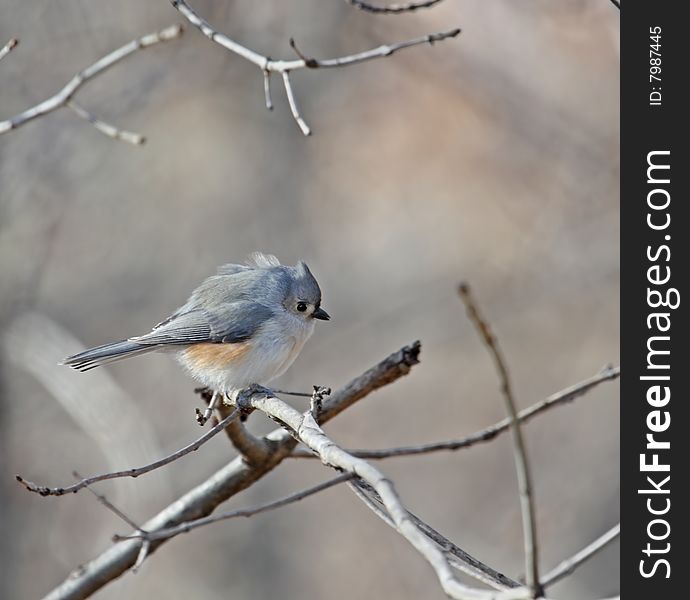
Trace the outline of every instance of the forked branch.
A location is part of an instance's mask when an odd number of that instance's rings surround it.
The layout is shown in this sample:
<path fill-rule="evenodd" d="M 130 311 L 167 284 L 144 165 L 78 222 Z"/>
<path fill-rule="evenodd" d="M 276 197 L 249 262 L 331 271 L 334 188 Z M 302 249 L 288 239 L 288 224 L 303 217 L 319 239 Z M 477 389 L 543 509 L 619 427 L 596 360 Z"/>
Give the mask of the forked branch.
<path fill-rule="evenodd" d="M 454 451 L 491 441 L 499 435 L 504 433 L 510 429 L 511 420 L 507 418 L 494 424 L 462 438 L 424 444 L 378 449 L 348 449 L 349 453 L 360 458 L 377 460 L 394 457 L 421 455 L 442 451 Z M 564 389 L 534 404 L 518 413 L 518 418 L 521 423 L 526 423 L 534 417 L 552 408 L 572 401 L 604 382 L 620 378 L 620 367 L 607 366 L 599 373 L 570 387 Z M 304 448 L 297 447 L 291 456 L 295 458 L 316 458 L 314 453 Z"/>
<path fill-rule="evenodd" d="M 305 136 L 311 135 L 311 130 L 301 115 L 290 80 L 289 73 L 296 70 L 305 69 L 333 68 L 354 65 L 370 60 L 387 57 L 403 49 L 424 44 L 431 44 L 455 37 L 462 31 L 458 28 L 443 32 L 431 34 L 398 43 L 380 46 L 376 48 L 350 55 L 328 59 L 319 59 L 307 57 L 296 49 L 295 42 L 291 40 L 291 45 L 298 55 L 298 59 L 288 60 L 274 60 L 255 51 L 239 43 L 215 29 L 204 19 L 184 0 L 170 0 L 172 5 L 193 25 L 212 41 L 250 62 L 260 69 L 264 78 L 264 93 L 266 108 L 271 109 L 273 105 L 270 94 L 270 75 L 276 73 L 281 75 L 286 94 L 293 117 Z"/>
<path fill-rule="evenodd" d="M 101 474 L 82 479 L 74 484 L 61 487 L 49 487 L 36 484 L 25 479 L 17 474 L 16 479 L 29 491 L 37 493 L 43 496 L 59 496 L 70 493 L 75 493 L 84 488 L 101 481 L 119 478 L 130 477 L 135 478 L 167 465 L 192 452 L 197 450 L 216 435 L 227 428 L 233 420 L 239 417 L 240 411 L 236 409 L 207 432 L 193 442 L 165 457 L 144 466 L 125 470 Z"/>
<path fill-rule="evenodd" d="M 195 520 L 210 515 L 218 505 L 250 486 L 282 462 L 292 451 L 297 442 L 281 426 L 263 438 L 271 447 L 271 451 L 261 464 L 250 464 L 240 455 L 205 481 L 177 500 L 141 526 L 142 531 L 153 532 Z M 134 539 L 118 543 L 95 558 L 79 567 L 46 596 L 44 600 L 73 600 L 85 598 L 126 572 L 135 564 L 143 549 L 142 541 Z M 374 391 L 393 382 L 409 373 L 412 367 L 417 364 L 421 346 L 418 341 L 392 354 L 350 382 L 327 399 L 320 414 L 320 419 L 324 422 L 334 417 Z M 166 540 L 162 539 L 149 542 L 145 550 L 146 554 L 154 553 Z"/>
<path fill-rule="evenodd" d="M 177 24 L 156 32 L 145 35 L 132 41 L 107 55 L 78 73 L 59 91 L 49 98 L 9 119 L 0 121 L 0 134 L 13 130 L 37 118 L 63 107 L 68 107 L 78 116 L 92 124 L 99 131 L 110 137 L 138 145 L 144 143 L 145 138 L 141 135 L 121 130 L 97 118 L 79 105 L 73 101 L 75 94 L 89 81 L 125 58 L 139 50 L 144 49 L 156 44 L 178 38 L 183 32 L 182 26 Z"/>

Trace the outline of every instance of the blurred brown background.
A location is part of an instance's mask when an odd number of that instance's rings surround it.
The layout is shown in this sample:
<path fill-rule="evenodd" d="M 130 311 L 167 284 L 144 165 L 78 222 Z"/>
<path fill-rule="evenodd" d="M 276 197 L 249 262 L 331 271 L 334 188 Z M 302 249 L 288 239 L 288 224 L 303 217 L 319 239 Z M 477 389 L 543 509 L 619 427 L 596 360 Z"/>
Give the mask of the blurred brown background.
<path fill-rule="evenodd" d="M 618 67 L 618 11 L 606 0 L 447 0 L 436 8 L 397 18 L 364 14 L 340 0 L 228 1 L 193 0 L 192 5 L 219 29 L 266 55 L 290 58 L 289 36 L 308 54 L 328 58 L 461 25 L 461 37 L 350 68 L 293 74 L 296 95 L 315 135 L 305 140 L 292 119 L 278 78 L 273 80 L 275 111 L 264 110 L 260 71 L 188 28 L 182 39 L 137 53 L 87 85 L 78 95 L 79 102 L 105 120 L 149 137 L 139 148 L 108 139 L 65 108 L 0 137 L 0 530 L 0 598 L 39 598 L 77 566 L 109 546 L 111 534 L 128 529 L 86 493 L 56 499 L 30 495 L 13 482 L 15 472 L 50 486 L 69 483 L 73 468 L 85 475 L 140 464 L 180 447 L 201 433 L 194 419 L 194 383 L 166 356 L 147 356 L 84 375 L 54 366 L 67 352 L 143 332 L 183 302 L 191 289 L 221 263 L 241 261 L 252 250 L 272 251 L 288 264 L 305 258 L 321 284 L 332 322 L 320 325 L 280 387 L 305 390 L 315 383 L 337 387 L 407 342 L 423 340 L 422 363 L 405 379 L 363 401 L 326 427 L 345 447 L 382 447 L 460 437 L 503 417 L 496 374 L 454 291 L 460 278 L 469 280 L 501 340 L 522 407 L 618 361 Z M 343 486 L 271 514 L 226 523 L 179 537 L 151 557 L 138 575 L 128 574 L 97 594 L 101 599 L 196 598 L 444 598 L 429 566 Z M 574 404 L 543 415 L 525 429 L 536 483 L 542 568 L 546 571 L 618 521 L 618 386 L 608 383 Z M 0 64 L 0 119 L 12 116 L 56 92 L 80 69 L 137 36 L 183 20 L 167 1 L 0 0 L 0 42 L 19 36 L 22 45 Z M 390 460 L 379 465 L 392 477 L 410 508 L 469 552 L 515 577 L 523 570 L 520 516 L 509 438 L 458 453 Z M 230 460 L 234 451 L 220 436 L 197 453 L 151 476 L 99 486 L 122 509 L 140 523 Z M 563 600 L 617 594 L 618 548 L 616 543 L 551 592 Z M 227 505 L 246 506 L 283 495 L 330 475 L 318 464 L 290 461 Z M 264 432 L 272 427 L 254 415 L 251 428 Z"/>

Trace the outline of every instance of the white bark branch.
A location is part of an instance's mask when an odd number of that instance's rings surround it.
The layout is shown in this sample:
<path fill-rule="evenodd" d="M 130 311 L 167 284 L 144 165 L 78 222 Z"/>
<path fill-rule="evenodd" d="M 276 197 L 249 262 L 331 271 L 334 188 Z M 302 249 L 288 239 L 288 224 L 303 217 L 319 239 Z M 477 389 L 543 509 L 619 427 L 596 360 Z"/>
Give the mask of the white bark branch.
<path fill-rule="evenodd" d="M 459 294 L 465 305 L 469 317 L 489 350 L 495 364 L 501 384 L 501 389 L 507 411 L 510 419 L 513 436 L 513 452 L 518 482 L 524 539 L 526 583 L 535 599 L 542 596 L 538 568 L 538 549 L 535 511 L 530 470 L 515 401 L 513 395 L 508 370 L 497 340 L 492 332 L 489 324 L 481 315 L 468 284 L 461 284 L 459 288 Z"/>
<path fill-rule="evenodd" d="M 68 105 L 80 88 L 90 80 L 133 53 L 158 43 L 176 39 L 182 34 L 183 29 L 181 25 L 174 25 L 153 33 L 148 34 L 134 40 L 114 51 L 78 73 L 55 95 L 9 119 L 0 121 L 0 134 L 13 130 L 37 118 Z M 122 139 L 131 143 L 142 143 L 143 137 L 127 132 L 122 132 L 116 128 L 97 119 L 79 107 L 72 106 L 75 113 L 92 123 L 99 131 L 116 139 Z"/>
<path fill-rule="evenodd" d="M 0 50 L 0 60 L 6 57 L 12 50 L 16 48 L 19 43 L 19 40 L 15 38 L 11 38 Z"/>
<path fill-rule="evenodd" d="M 302 132 L 306 136 L 311 135 L 311 130 L 302 117 L 296 102 L 289 77 L 289 71 L 282 71 L 282 77 L 290 109 L 293 117 Z"/>
<path fill-rule="evenodd" d="M 263 70 L 264 91 L 265 105 L 268 111 L 273 111 L 273 104 L 270 85 L 270 78 L 271 72 Z"/>
<path fill-rule="evenodd" d="M 120 129 L 99 119 L 94 115 L 79 105 L 75 101 L 71 100 L 64 104 L 69 108 L 79 117 L 85 120 L 95 127 L 100 132 L 109 137 L 135 145 L 141 145 L 145 143 L 146 139 L 143 135 Z"/>
<path fill-rule="evenodd" d="M 243 58 L 256 66 L 262 71 L 264 78 L 264 92 L 267 109 L 272 107 L 268 82 L 269 73 L 281 73 L 287 97 L 293 117 L 305 136 L 310 135 L 311 131 L 298 110 L 288 75 L 291 71 L 302 69 L 332 68 L 352 65 L 371 60 L 389 56 L 400 50 L 423 44 L 430 44 L 457 36 L 462 31 L 458 28 L 445 32 L 436 33 L 395 44 L 385 45 L 359 53 L 330 59 L 320 59 L 310 58 L 300 55 L 298 59 L 288 60 L 274 60 L 238 43 L 226 35 L 216 30 L 205 20 L 184 0 L 170 0 L 172 5 L 193 25 L 212 41 Z"/>
<path fill-rule="evenodd" d="M 289 432 L 297 439 L 319 455 L 323 463 L 358 477 L 372 487 L 380 498 L 397 531 L 427 560 L 434 570 L 443 589 L 450 597 L 462 600 L 487 600 L 501 598 L 502 592 L 490 592 L 465 585 L 455 577 L 445 553 L 428 537 L 418 527 L 402 503 L 392 483 L 376 468 L 362 459 L 352 456 L 328 438 L 313 417 L 311 411 L 302 414 L 281 400 L 273 396 L 254 397 L 251 400 L 251 406 L 275 420 L 284 424 Z M 523 588 L 523 595 L 528 592 Z"/>
<path fill-rule="evenodd" d="M 425 535 L 434 541 L 445 553 L 450 565 L 460 571 L 490 586 L 500 590 L 521 587 L 521 584 L 480 561 L 456 545 L 426 523 L 413 513 L 408 511 L 409 516 Z M 395 523 L 391 519 L 376 492 L 358 479 L 348 484 L 355 494 L 380 518 L 391 528 L 396 529 Z"/>
<path fill-rule="evenodd" d="M 551 585 L 571 574 L 583 563 L 608 545 L 620 535 L 620 523 L 619 523 L 587 546 L 569 558 L 563 561 L 553 569 L 543 576 L 541 582 L 544 587 Z"/>

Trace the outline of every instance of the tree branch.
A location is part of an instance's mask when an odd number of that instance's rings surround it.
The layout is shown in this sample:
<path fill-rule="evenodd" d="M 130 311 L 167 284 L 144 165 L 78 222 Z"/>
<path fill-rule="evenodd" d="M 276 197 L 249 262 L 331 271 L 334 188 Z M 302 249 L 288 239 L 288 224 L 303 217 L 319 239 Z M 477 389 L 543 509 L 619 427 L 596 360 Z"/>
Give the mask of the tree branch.
<path fill-rule="evenodd" d="M 64 104 L 69 108 L 79 117 L 85 120 L 95 127 L 100 132 L 109 137 L 135 145 L 141 145 L 145 143 L 146 139 L 143 135 L 120 129 L 99 119 L 94 115 L 79 105 L 75 101 L 71 100 Z"/>
<path fill-rule="evenodd" d="M 553 569 L 543 576 L 541 582 L 542 586 L 545 587 L 553 584 L 572 573 L 583 563 L 605 547 L 620 535 L 620 522 L 618 524 L 571 557 L 563 561 Z"/>
<path fill-rule="evenodd" d="M 500 590 L 521 587 L 521 584 L 478 560 L 460 548 L 413 513 L 408 511 L 410 517 L 424 534 L 440 546 L 445 553 L 451 566 L 468 575 L 488 585 Z M 394 530 L 396 527 L 375 490 L 360 480 L 356 480 L 347 484 L 359 498 L 380 518 Z"/>
<path fill-rule="evenodd" d="M 393 4 L 386 6 L 377 6 L 361 0 L 344 0 L 350 5 L 362 11 L 377 14 L 401 14 L 415 11 L 419 9 L 429 8 L 441 2 L 443 0 L 425 0 L 417 2 L 412 2 L 400 4 Z"/>
<path fill-rule="evenodd" d="M 294 96 L 289 76 L 289 71 L 282 71 L 282 77 L 286 94 L 291 112 L 294 119 L 300 128 L 300 129 L 305 136 L 311 135 L 311 130 L 301 115 Z"/>
<path fill-rule="evenodd" d="M 468 315 L 488 349 L 494 361 L 501 383 L 501 389 L 511 424 L 511 429 L 513 433 L 513 450 L 518 482 L 523 528 L 524 543 L 525 549 L 526 581 L 535 599 L 541 596 L 543 591 L 540 587 L 538 568 L 538 549 L 535 510 L 533 501 L 531 476 L 516 406 L 510 381 L 508 370 L 497 340 L 493 334 L 489 324 L 481 315 L 468 284 L 464 283 L 459 286 L 459 294 L 466 308 Z"/>
<path fill-rule="evenodd" d="M 0 50 L 0 61 L 4 58 L 14 49 L 18 46 L 19 40 L 15 38 L 11 38 Z"/>
<path fill-rule="evenodd" d="M 392 457 L 420 455 L 441 451 L 453 451 L 469 447 L 479 443 L 487 442 L 510 429 L 511 420 L 506 418 L 490 426 L 480 430 L 464 438 L 418 445 L 404 446 L 382 449 L 348 449 L 349 453 L 360 458 L 377 460 Z M 552 395 L 545 399 L 534 404 L 518 413 L 519 422 L 523 423 L 553 407 L 575 400 L 603 382 L 614 380 L 620 377 L 620 367 L 613 367 L 607 366 L 598 374 Z M 295 458 L 316 458 L 315 454 L 307 449 L 297 447 L 291 456 Z"/>
<path fill-rule="evenodd" d="M 176 39 L 183 33 L 182 25 L 173 25 L 157 32 L 151 33 L 134 40 L 114 51 L 78 73 L 58 92 L 46 100 L 9 119 L 0 122 L 0 134 L 17 128 L 32 120 L 68 105 L 80 88 L 90 80 L 136 51 L 146 48 L 158 43 Z M 136 134 L 121 131 L 113 126 L 97 119 L 77 105 L 69 107 L 79 116 L 89 121 L 100 131 L 111 137 L 138 144 L 143 143 L 143 137 Z"/>
<path fill-rule="evenodd" d="M 138 527 L 134 527 L 135 532 L 128 535 L 114 535 L 112 540 L 117 542 L 131 539 L 139 539 L 151 541 L 163 539 L 168 539 L 200 527 L 221 521 L 239 517 L 250 517 L 254 515 L 276 509 L 296 502 L 346 481 L 352 479 L 353 475 L 348 473 L 337 476 L 327 481 L 305 489 L 276 500 L 252 507 L 235 510 L 183 523 L 177 526 L 152 532 L 141 531 Z"/>
<path fill-rule="evenodd" d="M 239 456 L 202 483 L 164 509 L 140 528 L 152 532 L 204 517 L 212 513 L 218 505 L 248 487 L 269 472 L 291 453 L 297 442 L 282 428 L 278 428 L 263 438 L 273 447 L 265 462 L 259 465 L 250 465 Z M 124 573 L 135 564 L 141 548 L 140 540 L 128 540 L 113 546 L 94 559 L 77 568 L 58 586 L 45 596 L 45 600 L 79 600 L 87 597 Z M 325 403 L 319 416 L 321 422 L 327 421 L 374 391 L 397 380 L 410 372 L 411 368 L 417 363 L 421 346 L 418 341 L 394 353 L 350 382 L 331 396 Z M 148 552 L 152 553 L 166 541 L 158 540 L 151 542 Z"/>
<path fill-rule="evenodd" d="M 293 117 L 305 136 L 310 135 L 311 131 L 297 108 L 289 77 L 289 72 L 306 68 L 313 69 L 342 67 L 389 56 L 402 49 L 427 43 L 432 45 L 436 42 L 455 37 L 462 31 L 458 28 L 445 32 L 432 34 L 395 44 L 385 45 L 359 53 L 330 59 L 320 59 L 310 58 L 300 55 L 298 59 L 288 60 L 274 60 L 242 45 L 216 30 L 205 20 L 184 0 L 170 0 L 172 5 L 193 25 L 212 41 L 243 58 L 256 66 L 262 71 L 264 78 L 264 92 L 267 109 L 272 107 L 268 85 L 268 76 L 272 73 L 281 73 L 286 93 Z"/>
<path fill-rule="evenodd" d="M 402 503 L 392 483 L 377 469 L 365 461 L 349 454 L 327 437 L 314 418 L 311 411 L 301 414 L 295 409 L 276 397 L 264 395 L 251 397 L 251 406 L 277 421 L 283 423 L 289 433 L 319 455 L 323 463 L 358 477 L 371 486 L 378 494 L 397 531 L 422 555 L 433 568 L 443 589 L 450 597 L 465 600 L 487 600 L 501 597 L 494 593 L 470 587 L 456 579 L 444 552 L 419 529 Z"/>
<path fill-rule="evenodd" d="M 134 478 L 162 467 L 196 450 L 222 431 L 235 419 L 239 416 L 240 412 L 237 408 L 219 423 L 192 443 L 161 459 L 140 467 L 97 475 L 83 479 L 73 485 L 52 488 L 39 485 L 24 479 L 20 475 L 16 475 L 16 479 L 29 491 L 37 493 L 43 496 L 59 496 L 69 493 L 74 493 L 97 482 L 107 480 L 126 477 Z"/>

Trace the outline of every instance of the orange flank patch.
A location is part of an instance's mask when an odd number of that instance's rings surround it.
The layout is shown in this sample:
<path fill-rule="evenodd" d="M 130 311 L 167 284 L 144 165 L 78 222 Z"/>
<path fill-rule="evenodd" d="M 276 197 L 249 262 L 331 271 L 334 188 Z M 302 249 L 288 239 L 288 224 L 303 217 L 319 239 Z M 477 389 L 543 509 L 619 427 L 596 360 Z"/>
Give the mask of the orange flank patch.
<path fill-rule="evenodd" d="M 190 346 L 185 352 L 185 357 L 191 364 L 194 368 L 207 369 L 222 369 L 233 363 L 242 359 L 251 348 L 251 344 L 248 340 L 247 342 L 233 343 L 228 344 L 220 343 L 201 343 Z"/>

